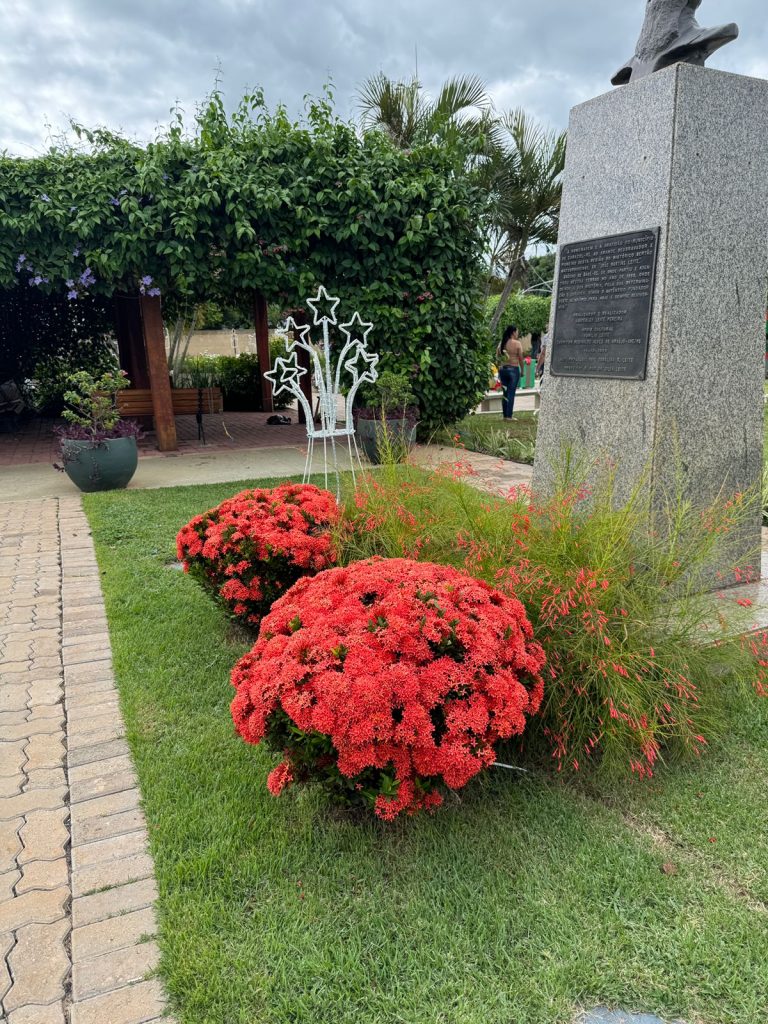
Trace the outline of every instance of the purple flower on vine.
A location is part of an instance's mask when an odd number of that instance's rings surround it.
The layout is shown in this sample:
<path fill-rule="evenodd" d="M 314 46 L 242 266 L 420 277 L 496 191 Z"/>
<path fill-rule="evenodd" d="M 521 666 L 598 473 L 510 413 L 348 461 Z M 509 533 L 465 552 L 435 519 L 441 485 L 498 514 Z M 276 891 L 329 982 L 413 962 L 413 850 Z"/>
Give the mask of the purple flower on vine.
<path fill-rule="evenodd" d="M 78 297 L 78 292 L 74 289 L 70 289 L 67 294 L 67 298 L 71 301 L 72 300 L 76 300 Z"/>
<path fill-rule="evenodd" d="M 79 246 L 73 250 L 72 254 L 73 258 L 75 258 L 79 257 L 81 250 Z"/>
<path fill-rule="evenodd" d="M 67 279 L 65 282 L 66 287 L 71 290 L 75 288 L 75 283 L 73 279 Z"/>
<path fill-rule="evenodd" d="M 151 275 L 146 275 L 142 277 L 140 282 L 143 286 L 147 287 L 152 285 L 153 279 Z"/>
<path fill-rule="evenodd" d="M 113 196 L 109 200 L 110 205 L 116 206 L 120 206 L 120 202 L 118 198 Z"/>
<path fill-rule="evenodd" d="M 96 279 L 90 267 L 86 267 L 85 271 L 79 276 L 79 283 L 86 288 L 94 284 Z"/>
<path fill-rule="evenodd" d="M 146 294 L 149 296 L 156 297 L 160 296 L 161 292 L 158 287 L 153 287 L 148 290 Z"/>
<path fill-rule="evenodd" d="M 25 254 L 20 254 L 17 260 L 16 265 L 16 271 L 19 272 L 25 262 L 26 262 L 27 258 Z"/>
<path fill-rule="evenodd" d="M 43 193 L 39 197 L 41 201 L 46 202 L 51 202 L 50 198 L 47 194 Z"/>

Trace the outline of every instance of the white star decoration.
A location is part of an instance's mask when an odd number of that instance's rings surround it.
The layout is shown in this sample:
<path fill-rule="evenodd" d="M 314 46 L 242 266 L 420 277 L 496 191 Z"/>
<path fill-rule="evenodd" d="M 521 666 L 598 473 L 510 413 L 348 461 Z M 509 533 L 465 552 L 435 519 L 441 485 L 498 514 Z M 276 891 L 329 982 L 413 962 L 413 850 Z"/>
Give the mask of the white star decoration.
<path fill-rule="evenodd" d="M 286 391 L 296 394 L 295 390 L 300 390 L 299 378 L 306 374 L 307 370 L 298 365 L 296 352 L 292 351 L 289 359 L 278 357 L 272 370 L 263 374 L 272 384 L 274 396 Z"/>
<path fill-rule="evenodd" d="M 337 456 L 337 439 L 346 438 L 353 478 L 355 473 L 355 461 L 360 465 L 353 415 L 353 403 L 362 383 L 374 383 L 378 377 L 377 366 L 380 356 L 367 350 L 368 338 L 374 324 L 362 320 L 357 311 L 347 323 L 338 324 L 336 313 L 340 298 L 330 296 L 324 286 L 320 286 L 315 297 L 305 301 L 314 314 L 313 325 L 322 327 L 322 342 L 312 342 L 310 325 L 297 325 L 293 318 L 288 318 L 280 333 L 284 338 L 287 357 L 277 357 L 273 368 L 264 375 L 272 383 L 274 396 L 286 392 L 295 397 L 305 415 L 309 442 L 304 477 L 306 483 L 311 472 L 315 439 L 323 441 L 324 468 L 327 487 L 328 467 L 327 444 L 329 440 L 337 482 L 337 500 L 340 496 L 340 481 Z M 300 378 L 308 371 L 297 362 L 299 349 L 304 350 L 311 360 L 314 389 L 318 398 L 320 426 L 316 427 L 310 401 L 302 390 Z M 332 353 L 329 325 L 337 326 L 345 340 L 340 352 Z M 344 411 L 343 423 L 337 421 L 337 406 L 343 395 Z M 348 376 L 346 384 L 342 385 L 344 371 Z"/>
<path fill-rule="evenodd" d="M 307 299 L 307 304 L 312 310 L 314 314 L 314 325 L 321 325 L 323 321 L 335 325 L 337 324 L 337 319 L 335 313 L 336 308 L 340 302 L 339 298 L 330 296 L 324 286 L 319 286 L 317 295 L 312 299 Z M 320 308 L 321 304 L 330 304 L 330 314 L 323 314 Z"/>

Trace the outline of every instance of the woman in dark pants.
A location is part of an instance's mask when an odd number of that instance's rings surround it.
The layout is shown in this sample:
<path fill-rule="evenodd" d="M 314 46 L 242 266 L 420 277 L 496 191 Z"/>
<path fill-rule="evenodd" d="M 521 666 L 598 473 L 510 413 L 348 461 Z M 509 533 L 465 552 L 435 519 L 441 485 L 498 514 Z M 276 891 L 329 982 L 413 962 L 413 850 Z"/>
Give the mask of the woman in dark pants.
<path fill-rule="evenodd" d="M 505 329 L 501 342 L 497 351 L 497 357 L 499 365 L 499 379 L 503 389 L 503 400 L 502 404 L 504 421 L 513 419 L 515 395 L 520 382 L 523 368 L 523 352 L 516 326 L 511 325 Z"/>

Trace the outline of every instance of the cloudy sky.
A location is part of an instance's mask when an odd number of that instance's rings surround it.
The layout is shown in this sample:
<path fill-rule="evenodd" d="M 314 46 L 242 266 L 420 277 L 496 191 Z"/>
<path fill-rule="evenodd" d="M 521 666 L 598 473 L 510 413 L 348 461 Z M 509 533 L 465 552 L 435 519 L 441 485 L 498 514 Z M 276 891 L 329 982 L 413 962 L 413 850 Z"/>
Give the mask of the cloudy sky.
<path fill-rule="evenodd" d="M 216 66 L 220 64 L 227 103 L 231 106 L 247 86 L 263 86 L 269 105 L 283 101 L 294 115 L 300 113 L 305 93 L 318 94 L 324 82 L 333 79 L 339 113 L 354 116 L 356 90 L 365 78 L 381 70 L 391 77 L 411 76 L 418 56 L 418 75 L 430 92 L 451 75 L 474 73 L 483 77 L 499 109 L 520 105 L 555 128 L 566 126 L 569 106 L 607 90 L 612 72 L 632 54 L 643 16 L 645 0 L 322 0 L 35 0 L 0 0 L 3 58 L 0 64 L 0 148 L 21 156 L 42 152 L 51 136 L 71 118 L 90 126 L 102 124 L 146 141 L 158 124 L 167 122 L 169 109 L 176 99 L 189 113 L 211 88 Z M 704 0 L 698 19 L 707 26 L 734 20 L 741 26 L 741 39 L 716 54 L 710 66 L 768 78 L 768 19 L 765 0 Z"/>

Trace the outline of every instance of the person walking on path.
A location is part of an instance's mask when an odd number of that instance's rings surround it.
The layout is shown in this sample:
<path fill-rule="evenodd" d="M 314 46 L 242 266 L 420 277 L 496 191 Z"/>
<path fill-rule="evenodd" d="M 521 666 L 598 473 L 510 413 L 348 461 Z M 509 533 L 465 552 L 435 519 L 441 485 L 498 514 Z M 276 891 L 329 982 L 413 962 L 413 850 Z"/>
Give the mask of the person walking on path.
<path fill-rule="evenodd" d="M 513 418 L 515 395 L 520 382 L 524 363 L 523 352 L 518 330 L 516 326 L 510 325 L 505 330 L 497 352 L 497 359 L 499 366 L 499 379 L 503 389 L 503 396 L 502 407 L 504 420 L 509 422 Z"/>

